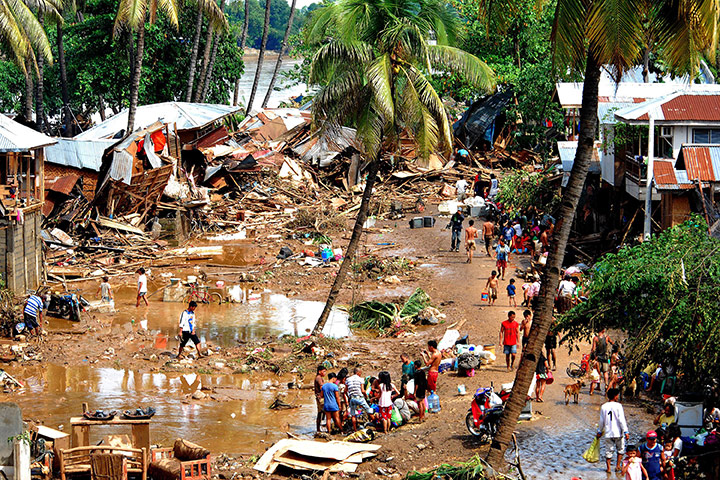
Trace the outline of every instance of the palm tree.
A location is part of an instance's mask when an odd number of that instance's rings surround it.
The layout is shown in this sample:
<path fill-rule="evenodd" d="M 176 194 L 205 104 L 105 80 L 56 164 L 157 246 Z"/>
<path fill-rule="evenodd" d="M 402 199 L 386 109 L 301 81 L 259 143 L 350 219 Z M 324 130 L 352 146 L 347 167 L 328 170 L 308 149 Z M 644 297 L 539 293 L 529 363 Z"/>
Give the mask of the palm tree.
<path fill-rule="evenodd" d="M 212 77 L 213 70 L 219 44 L 222 38 L 223 32 L 227 30 L 227 23 L 224 29 L 218 29 L 215 34 L 212 51 L 207 68 L 204 73 L 204 78 L 202 79 L 201 86 L 200 101 L 205 103 L 207 94 Z M 225 0 L 221 0 L 220 5 L 220 11 L 222 12 L 224 8 Z"/>
<path fill-rule="evenodd" d="M 245 48 L 246 42 L 247 34 L 249 23 L 249 5 L 248 0 L 244 0 L 244 17 L 243 26 L 240 43 L 240 49 L 243 53 Z M 233 97 L 233 101 L 232 105 L 237 107 L 238 101 L 240 85 L 240 79 L 239 77 L 235 79 L 235 83 Z"/>
<path fill-rule="evenodd" d="M 174 27 L 178 28 L 178 11 L 177 0 L 120 0 L 113 33 L 116 38 L 124 27 L 137 32 L 137 44 L 134 64 L 131 68 L 130 97 L 126 135 L 132 134 L 138 101 L 139 87 L 143 59 L 145 27 L 146 18 L 152 24 L 156 22 L 158 8 L 164 10 Z"/>
<path fill-rule="evenodd" d="M 539 307 L 530 333 L 529 342 L 523 352 L 516 376 L 512 395 L 508 401 L 497 433 L 491 445 L 487 460 L 495 469 L 499 469 L 517 423 L 517 419 L 526 401 L 526 397 L 545 338 L 553 320 L 554 298 L 571 228 L 590 164 L 597 127 L 598 89 L 601 66 L 610 65 L 618 81 L 625 70 L 642 60 L 645 27 L 642 20 L 649 18 L 648 9 L 658 7 L 661 13 L 655 17 L 657 33 L 657 51 L 662 52 L 664 61 L 678 72 L 696 73 L 699 65 L 699 53 L 707 48 L 710 55 L 715 53 L 719 6 L 715 0 L 662 0 L 654 2 L 643 0 L 558 0 L 553 36 L 555 60 L 557 66 L 576 68 L 584 62 L 585 72 L 580 121 L 580 130 L 575 160 L 568 184 L 563 194 L 560 211 L 539 297 Z"/>
<path fill-rule="evenodd" d="M 186 88 L 185 101 L 189 102 L 192 96 L 196 72 L 200 38 L 202 25 L 204 16 L 208 17 L 209 22 L 208 26 L 209 30 L 214 30 L 227 28 L 227 21 L 221 7 L 218 7 L 217 3 L 213 0 L 197 0 L 197 6 L 198 10 L 197 15 L 189 68 L 189 74 Z"/>
<path fill-rule="evenodd" d="M 296 0 L 292 0 L 290 14 L 280 50 L 267 92 L 262 104 L 262 108 L 266 108 L 277 77 L 277 75 L 282 63 L 282 56 L 287 47 L 289 36 L 292 26 L 295 13 Z"/>
<path fill-rule="evenodd" d="M 409 131 L 418 145 L 419 156 L 425 158 L 438 149 L 448 156 L 452 150 L 452 136 L 448 115 L 440 98 L 428 80 L 431 71 L 447 71 L 459 73 L 473 84 L 489 91 L 494 87 L 494 75 L 488 66 L 472 55 L 452 46 L 459 36 L 461 21 L 455 10 L 442 0 L 339 0 L 316 11 L 309 26 L 308 39 L 324 42 L 312 59 L 310 82 L 322 86 L 313 103 L 314 123 L 321 133 L 332 136 L 340 134 L 342 125 L 353 126 L 357 129 L 356 139 L 369 163 L 362 200 L 345 257 L 330 290 L 326 304 L 312 334 L 318 334 L 322 331 L 356 253 L 383 151 L 396 151 L 400 131 Z M 429 41 L 433 34 L 438 40 L 434 46 Z"/>
<path fill-rule="evenodd" d="M 257 61 L 257 66 L 252 87 L 251 92 L 246 109 L 246 115 L 249 115 L 257 91 L 263 62 L 269 29 L 270 17 L 270 10 L 271 0 L 266 0 L 263 34 L 259 53 Z"/>

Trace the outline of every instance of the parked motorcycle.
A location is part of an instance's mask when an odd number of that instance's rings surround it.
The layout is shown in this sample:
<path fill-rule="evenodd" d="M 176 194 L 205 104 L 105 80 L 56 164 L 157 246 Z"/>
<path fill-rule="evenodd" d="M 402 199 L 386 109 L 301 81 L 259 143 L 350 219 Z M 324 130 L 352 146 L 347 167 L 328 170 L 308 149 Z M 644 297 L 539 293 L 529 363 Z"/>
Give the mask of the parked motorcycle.
<path fill-rule="evenodd" d="M 479 388 L 474 395 L 470 409 L 467 414 L 465 420 L 467 429 L 471 434 L 480 438 L 481 442 L 486 443 L 490 441 L 496 433 L 502 413 L 504 409 L 504 405 L 510 395 L 511 390 L 501 390 L 497 395 L 491 383 L 491 387 Z"/>
<path fill-rule="evenodd" d="M 47 306 L 47 314 L 54 317 L 67 319 L 76 322 L 80 322 L 80 313 L 90 303 L 78 293 L 67 292 L 61 294 L 49 293 L 46 298 Z"/>

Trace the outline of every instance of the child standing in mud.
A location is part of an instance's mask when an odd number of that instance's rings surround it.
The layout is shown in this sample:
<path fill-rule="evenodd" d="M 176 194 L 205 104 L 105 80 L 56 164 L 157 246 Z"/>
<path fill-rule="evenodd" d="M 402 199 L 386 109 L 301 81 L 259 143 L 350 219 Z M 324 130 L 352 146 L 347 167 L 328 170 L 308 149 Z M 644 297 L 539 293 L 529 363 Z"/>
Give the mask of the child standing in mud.
<path fill-rule="evenodd" d="M 499 283 L 497 275 L 497 272 L 493 270 L 487 282 L 485 287 L 488 293 L 489 299 L 489 306 L 493 306 L 496 300 L 498 295 Z"/>

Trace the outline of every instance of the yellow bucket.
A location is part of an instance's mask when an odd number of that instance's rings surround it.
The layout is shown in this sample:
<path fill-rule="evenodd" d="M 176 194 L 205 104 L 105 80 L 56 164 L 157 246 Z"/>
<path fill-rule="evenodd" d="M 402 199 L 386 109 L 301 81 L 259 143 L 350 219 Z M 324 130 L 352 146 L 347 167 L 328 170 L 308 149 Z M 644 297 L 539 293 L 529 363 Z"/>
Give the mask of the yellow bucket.
<path fill-rule="evenodd" d="M 483 345 L 483 350 L 492 353 L 494 356 L 495 354 L 495 344 L 486 344 L 488 345 Z"/>

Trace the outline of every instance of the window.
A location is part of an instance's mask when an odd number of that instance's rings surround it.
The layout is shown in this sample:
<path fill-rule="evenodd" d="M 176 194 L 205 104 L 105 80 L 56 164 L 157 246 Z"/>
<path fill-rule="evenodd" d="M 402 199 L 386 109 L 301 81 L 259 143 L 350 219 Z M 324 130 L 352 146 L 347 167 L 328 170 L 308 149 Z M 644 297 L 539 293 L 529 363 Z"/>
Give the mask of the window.
<path fill-rule="evenodd" d="M 693 143 L 700 144 L 720 144 L 720 129 L 696 128 L 693 131 Z"/>

